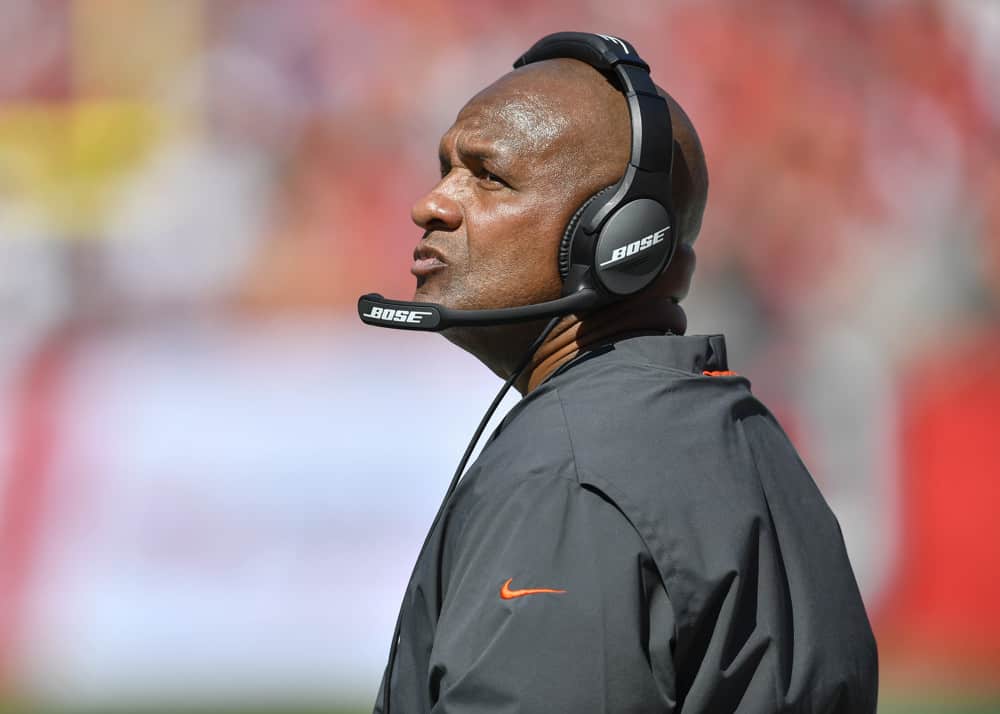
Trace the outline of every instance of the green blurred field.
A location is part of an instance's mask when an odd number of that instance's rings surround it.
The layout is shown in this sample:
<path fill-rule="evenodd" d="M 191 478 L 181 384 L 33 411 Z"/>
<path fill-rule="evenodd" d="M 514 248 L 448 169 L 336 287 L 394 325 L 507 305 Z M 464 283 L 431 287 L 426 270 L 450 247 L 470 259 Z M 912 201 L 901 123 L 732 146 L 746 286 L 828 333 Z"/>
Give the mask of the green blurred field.
<path fill-rule="evenodd" d="M 895 698 L 885 697 L 879 708 L 879 714 L 1000 714 L 1000 696 L 974 697 L 966 695 L 954 696 L 942 696 L 938 695 L 926 696 L 913 695 L 909 697 L 901 697 Z"/>
<path fill-rule="evenodd" d="M 964 693 L 949 694 L 913 692 L 907 695 L 898 693 L 883 696 L 878 714 L 1000 714 L 1000 693 L 975 695 Z M 85 710 L 36 708 L 26 703 L 9 702 L 0 704 L 0 714 L 370 714 L 370 707 L 340 708 L 333 704 L 328 707 L 300 708 L 296 709 L 278 706 L 263 708 L 246 707 L 193 709 L 183 708 L 147 708 L 125 707 L 118 709 Z"/>

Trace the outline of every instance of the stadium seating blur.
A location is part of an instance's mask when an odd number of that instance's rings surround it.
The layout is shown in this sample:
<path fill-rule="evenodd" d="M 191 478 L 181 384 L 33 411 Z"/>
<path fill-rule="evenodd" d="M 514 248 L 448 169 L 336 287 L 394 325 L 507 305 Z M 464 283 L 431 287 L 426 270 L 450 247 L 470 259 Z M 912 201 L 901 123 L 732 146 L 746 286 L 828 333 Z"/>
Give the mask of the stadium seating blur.
<path fill-rule="evenodd" d="M 409 222 L 409 206 L 437 180 L 437 141 L 463 103 L 541 35 L 564 28 L 607 32 L 630 38 L 697 125 L 708 156 L 711 187 L 688 308 L 690 332 L 726 333 L 733 363 L 785 425 L 840 521 L 880 643 L 884 712 L 1000 712 L 1000 168 L 1000 4 L 991 0 L 785 0 L 592 3 L 465 0 L 0 0 L 0 495 L 0 703 L 0 711 L 249 711 L 371 708 L 408 569 L 464 443 L 495 385 L 492 375 L 433 336 L 377 332 L 356 324 L 355 301 L 363 291 L 410 296 L 409 256 L 421 232 Z M 414 432 L 387 448 L 374 426 L 404 424 Z"/>

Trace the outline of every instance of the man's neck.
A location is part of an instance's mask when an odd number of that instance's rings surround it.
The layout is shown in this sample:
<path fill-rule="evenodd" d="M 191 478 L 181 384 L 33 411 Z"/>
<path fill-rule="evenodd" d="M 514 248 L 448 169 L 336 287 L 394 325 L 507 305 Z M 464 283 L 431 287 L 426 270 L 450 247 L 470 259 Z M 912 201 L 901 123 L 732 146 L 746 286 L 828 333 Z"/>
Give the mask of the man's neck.
<path fill-rule="evenodd" d="M 686 327 L 686 316 L 680 305 L 670 299 L 658 299 L 653 303 L 647 300 L 639 301 L 626 300 L 585 316 L 582 320 L 573 315 L 567 316 L 555 328 L 535 354 L 530 364 L 514 385 L 525 396 L 558 369 L 585 352 L 635 334 L 652 333 L 665 333 L 684 334 Z"/>

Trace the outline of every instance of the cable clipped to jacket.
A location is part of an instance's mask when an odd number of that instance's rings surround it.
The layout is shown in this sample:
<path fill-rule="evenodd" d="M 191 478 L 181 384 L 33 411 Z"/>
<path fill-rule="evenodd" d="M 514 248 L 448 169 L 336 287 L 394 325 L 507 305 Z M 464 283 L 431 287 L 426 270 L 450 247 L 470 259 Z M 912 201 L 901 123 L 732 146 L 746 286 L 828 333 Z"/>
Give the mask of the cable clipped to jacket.
<path fill-rule="evenodd" d="M 563 317 L 558 316 L 552 318 L 527 350 L 522 360 L 501 388 L 481 420 L 459 463 L 418 555 L 417 563 L 460 481 L 467 464 L 486 426 L 511 387 L 526 369 L 534 355 L 554 328 Z M 404 602 L 401 606 L 394 629 L 389 656 L 383 679 L 383 699 L 382 714 L 389 714 L 391 681 L 391 677 L 399 640 L 403 607 L 406 596 L 404 592 Z"/>

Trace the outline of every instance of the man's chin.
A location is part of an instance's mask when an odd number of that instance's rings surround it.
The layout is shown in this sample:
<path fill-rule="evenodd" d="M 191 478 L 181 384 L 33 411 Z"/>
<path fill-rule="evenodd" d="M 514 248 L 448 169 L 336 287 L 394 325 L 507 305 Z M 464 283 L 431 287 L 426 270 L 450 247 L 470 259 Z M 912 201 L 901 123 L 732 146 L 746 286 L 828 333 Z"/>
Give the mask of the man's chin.
<path fill-rule="evenodd" d="M 418 285 L 414 292 L 412 299 L 413 302 L 432 303 L 440 304 L 440 299 L 436 291 L 428 289 L 427 286 Z"/>
<path fill-rule="evenodd" d="M 444 307 L 454 307 L 454 300 L 449 298 L 447 291 L 443 291 L 440 285 L 431 280 L 425 279 L 417 283 L 412 300 L 416 302 L 432 303 L 440 305 Z"/>

